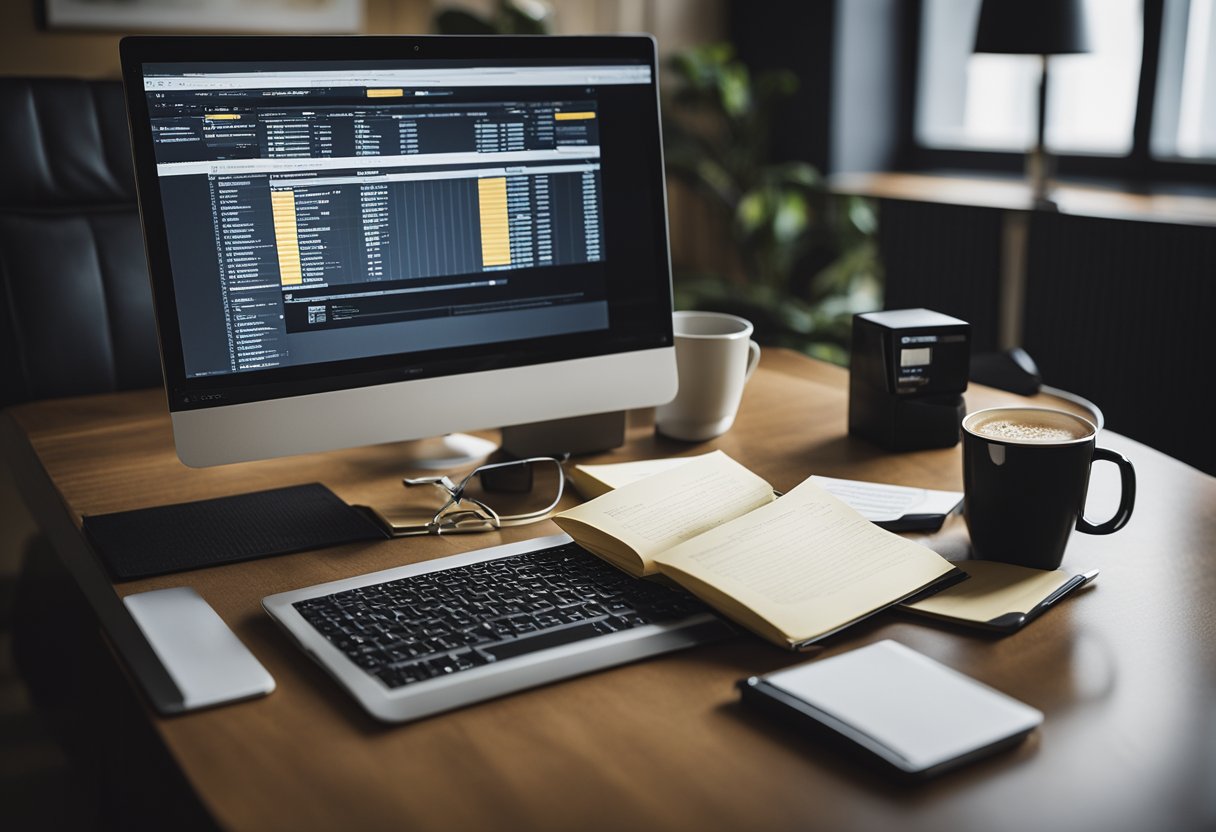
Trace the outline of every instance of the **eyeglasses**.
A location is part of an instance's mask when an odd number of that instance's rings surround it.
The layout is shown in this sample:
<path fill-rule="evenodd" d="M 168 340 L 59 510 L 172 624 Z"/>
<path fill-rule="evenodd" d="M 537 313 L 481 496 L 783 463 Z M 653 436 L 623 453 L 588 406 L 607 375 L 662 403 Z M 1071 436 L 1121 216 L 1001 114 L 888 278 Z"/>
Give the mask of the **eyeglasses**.
<path fill-rule="evenodd" d="M 439 504 L 430 519 L 416 524 L 407 529 L 397 529 L 396 534 L 446 534 L 488 531 L 537 522 L 548 518 L 556 508 L 564 492 L 565 478 L 560 460 L 549 457 L 534 457 L 526 459 L 480 466 L 456 482 L 447 475 L 403 479 L 403 485 L 408 489 L 430 486 Z"/>

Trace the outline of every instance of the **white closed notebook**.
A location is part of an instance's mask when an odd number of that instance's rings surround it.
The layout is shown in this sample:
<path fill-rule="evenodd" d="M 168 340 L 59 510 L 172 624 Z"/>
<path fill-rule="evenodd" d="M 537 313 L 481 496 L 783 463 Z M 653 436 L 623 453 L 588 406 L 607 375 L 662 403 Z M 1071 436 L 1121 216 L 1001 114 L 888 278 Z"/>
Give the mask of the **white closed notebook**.
<path fill-rule="evenodd" d="M 758 695 L 830 727 L 904 771 L 921 774 L 939 771 L 1018 741 L 1043 721 L 1043 713 L 894 641 L 886 640 L 839 655 L 745 681 L 744 694 Z"/>

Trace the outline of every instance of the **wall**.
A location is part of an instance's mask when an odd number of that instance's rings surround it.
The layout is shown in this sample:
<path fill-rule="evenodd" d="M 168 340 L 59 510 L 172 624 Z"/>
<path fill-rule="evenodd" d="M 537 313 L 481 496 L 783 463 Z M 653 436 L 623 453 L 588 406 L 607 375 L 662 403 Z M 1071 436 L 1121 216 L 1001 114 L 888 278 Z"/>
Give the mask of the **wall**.
<path fill-rule="evenodd" d="M 88 78 L 118 78 L 118 41 L 124 33 L 48 31 L 39 28 L 36 21 L 37 0 L 0 0 L 0 75 L 69 76 Z M 648 31 L 657 35 L 662 51 L 678 50 L 695 43 L 721 36 L 723 13 L 720 0 L 557 0 L 554 4 L 557 33 L 567 34 Z M 433 9 L 454 6 L 483 10 L 493 8 L 493 2 L 435 2 L 431 0 L 365 0 L 365 32 L 369 34 L 416 34 L 429 32 Z"/>
<path fill-rule="evenodd" d="M 35 9 L 37 0 L 5 0 L 0 6 L 0 75 L 28 75 L 69 76 L 89 78 L 119 78 L 118 42 L 124 33 L 49 31 L 38 28 Z M 428 31 L 432 4 L 429 0 L 365 0 L 365 30 L 369 33 L 414 33 Z"/>
<path fill-rule="evenodd" d="M 799 86 L 791 98 L 781 123 L 772 136 L 774 158 L 808 161 L 821 171 L 828 171 L 831 157 L 833 77 L 833 34 L 836 28 L 837 4 L 826 0 L 767 0 L 759 4 L 751 0 L 731 0 L 729 23 L 731 38 L 741 59 L 755 75 L 770 70 L 789 70 L 797 76 Z"/>
<path fill-rule="evenodd" d="M 910 5 L 900 0 L 842 0 L 838 2 L 832 42 L 830 156 L 829 172 L 886 170 L 895 167 L 899 145 L 903 92 L 900 75 L 904 63 L 902 50 L 905 33 L 913 24 Z"/>
<path fill-rule="evenodd" d="M 1084 396 L 1103 409 L 1108 427 L 1212 474 L 1216 474 L 1216 435 L 1209 431 L 1163 430 L 1163 413 L 1201 413 L 1208 407 L 1204 358 L 1210 354 L 1211 310 L 1216 307 L 1216 228 L 1074 216 L 1036 211 L 1030 225 L 1023 346 L 1036 362 L 1046 383 Z M 886 275 L 885 308 L 929 307 L 971 322 L 973 355 L 998 349 L 998 301 L 1002 216 L 999 210 L 892 200 L 881 201 L 880 244 Z"/>

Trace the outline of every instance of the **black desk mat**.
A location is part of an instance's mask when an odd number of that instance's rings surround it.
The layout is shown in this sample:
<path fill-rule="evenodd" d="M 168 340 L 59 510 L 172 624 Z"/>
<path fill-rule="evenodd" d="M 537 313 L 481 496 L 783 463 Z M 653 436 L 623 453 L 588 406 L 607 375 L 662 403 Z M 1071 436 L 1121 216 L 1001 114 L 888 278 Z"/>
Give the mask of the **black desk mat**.
<path fill-rule="evenodd" d="M 84 517 L 83 530 L 114 579 L 128 580 L 361 541 L 386 539 L 385 532 L 319 482 L 227 497 L 88 517 Z"/>

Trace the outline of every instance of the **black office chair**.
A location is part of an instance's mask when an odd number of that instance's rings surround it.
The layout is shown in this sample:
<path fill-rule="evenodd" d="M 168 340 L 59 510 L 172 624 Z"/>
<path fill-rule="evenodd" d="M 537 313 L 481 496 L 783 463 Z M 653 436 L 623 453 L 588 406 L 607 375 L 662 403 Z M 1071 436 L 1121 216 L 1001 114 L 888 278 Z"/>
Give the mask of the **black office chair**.
<path fill-rule="evenodd" d="M 154 386 L 161 383 L 151 298 L 137 207 L 121 84 L 60 79 L 0 78 L 0 233 L 0 408 L 31 400 Z M 45 541 L 36 541 L 25 559 L 27 567 L 45 568 Z M 19 608 L 29 593 L 21 593 L 16 600 Z"/>
<path fill-rule="evenodd" d="M 0 408 L 32 400 L 159 386 L 161 381 L 150 288 L 137 207 L 122 88 L 118 82 L 59 79 L 0 78 L 0 311 Z M 161 788 L 140 783 L 147 767 L 123 771 L 124 762 L 89 747 L 112 740 L 95 731 L 100 709 L 112 723 L 138 725 L 123 718 L 122 709 L 132 704 L 92 703 L 87 714 L 80 707 L 81 692 L 99 688 L 97 674 L 114 672 L 113 663 L 99 660 L 103 643 L 81 644 L 80 633 L 98 632 L 93 613 L 45 539 L 35 536 L 23 553 L 21 574 L 12 596 L 13 655 L 41 714 L 83 775 L 72 801 L 96 806 L 74 810 L 72 824 L 128 825 L 134 790 Z M 182 799 L 179 783 L 166 798 L 150 795 L 156 802 Z M 124 737 L 144 747 L 152 738 Z"/>
<path fill-rule="evenodd" d="M 121 86 L 118 82 L 4 78 L 0 80 L 0 233 L 0 407 L 28 400 L 155 386 L 161 383 L 150 291 L 136 201 L 131 158 Z"/>

